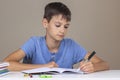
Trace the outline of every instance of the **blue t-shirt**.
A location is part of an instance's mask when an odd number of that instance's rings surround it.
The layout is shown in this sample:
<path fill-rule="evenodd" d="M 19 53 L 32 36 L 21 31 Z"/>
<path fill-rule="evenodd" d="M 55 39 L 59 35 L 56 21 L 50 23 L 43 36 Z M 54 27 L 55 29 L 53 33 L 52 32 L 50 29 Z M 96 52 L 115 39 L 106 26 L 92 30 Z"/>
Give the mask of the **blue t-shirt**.
<path fill-rule="evenodd" d="M 45 37 L 31 37 L 21 48 L 25 53 L 26 55 L 23 61 L 24 63 L 39 64 L 44 64 L 48 63 L 52 60 L 53 60 L 57 63 L 59 67 L 64 68 L 72 68 L 75 63 L 77 63 L 82 60 L 85 56 L 87 52 L 83 47 L 79 45 L 74 41 L 70 39 L 66 39 L 68 38 L 62 40 L 57 53 L 54 53 L 56 54 L 50 52 L 46 44 L 46 42 Z"/>

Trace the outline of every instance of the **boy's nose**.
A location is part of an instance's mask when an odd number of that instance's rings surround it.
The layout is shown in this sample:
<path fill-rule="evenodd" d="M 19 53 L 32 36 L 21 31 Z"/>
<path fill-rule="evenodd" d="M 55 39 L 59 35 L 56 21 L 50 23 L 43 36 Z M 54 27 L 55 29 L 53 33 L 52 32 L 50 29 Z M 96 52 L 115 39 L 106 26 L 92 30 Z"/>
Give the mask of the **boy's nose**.
<path fill-rule="evenodd" d="M 60 30 L 61 33 L 64 33 L 65 31 L 64 27 L 63 29 L 62 27 Z"/>

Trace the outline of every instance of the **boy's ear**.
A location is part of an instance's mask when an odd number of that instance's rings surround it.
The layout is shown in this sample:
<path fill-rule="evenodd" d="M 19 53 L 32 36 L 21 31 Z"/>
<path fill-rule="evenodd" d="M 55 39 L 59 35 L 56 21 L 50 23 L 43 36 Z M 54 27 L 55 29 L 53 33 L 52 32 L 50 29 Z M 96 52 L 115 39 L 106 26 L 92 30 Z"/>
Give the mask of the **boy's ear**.
<path fill-rule="evenodd" d="M 46 18 L 43 18 L 42 23 L 44 28 L 47 28 L 48 24 L 48 22 Z"/>

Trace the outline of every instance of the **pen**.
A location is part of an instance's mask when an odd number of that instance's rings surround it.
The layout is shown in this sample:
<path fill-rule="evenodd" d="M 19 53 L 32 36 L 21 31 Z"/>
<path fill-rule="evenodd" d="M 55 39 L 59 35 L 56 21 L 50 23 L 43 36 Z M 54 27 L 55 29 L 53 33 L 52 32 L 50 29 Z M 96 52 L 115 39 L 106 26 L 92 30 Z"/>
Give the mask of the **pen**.
<path fill-rule="evenodd" d="M 94 50 L 88 57 L 87 61 L 89 61 L 96 53 Z"/>

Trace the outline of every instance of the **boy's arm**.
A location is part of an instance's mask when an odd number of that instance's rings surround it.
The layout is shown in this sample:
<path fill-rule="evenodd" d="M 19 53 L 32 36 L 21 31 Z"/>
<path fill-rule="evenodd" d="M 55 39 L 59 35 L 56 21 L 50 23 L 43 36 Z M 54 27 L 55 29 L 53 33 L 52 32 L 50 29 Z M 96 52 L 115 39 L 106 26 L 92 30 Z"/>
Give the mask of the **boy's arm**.
<path fill-rule="evenodd" d="M 19 50 L 16 51 L 11 54 L 4 59 L 5 62 L 9 62 L 10 65 L 7 67 L 10 71 L 18 71 L 23 70 L 36 68 L 45 67 L 57 67 L 58 66 L 55 62 L 51 62 L 47 64 L 28 64 L 20 63 L 20 59 L 21 61 L 25 56 L 24 50 L 23 52 L 20 48 Z"/>
<path fill-rule="evenodd" d="M 95 55 L 91 58 L 91 60 L 87 62 L 81 61 L 80 64 L 80 69 L 85 72 L 88 73 L 99 71 L 106 70 L 110 69 L 109 68 L 108 63 L 103 60 Z M 91 53 L 87 53 L 85 57 L 86 60 L 90 54 Z"/>

